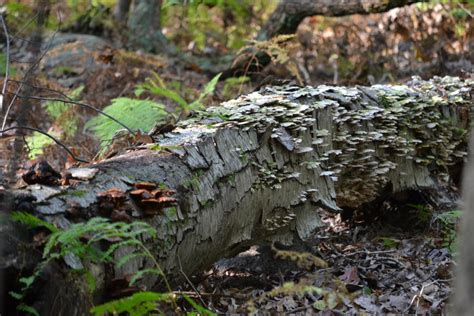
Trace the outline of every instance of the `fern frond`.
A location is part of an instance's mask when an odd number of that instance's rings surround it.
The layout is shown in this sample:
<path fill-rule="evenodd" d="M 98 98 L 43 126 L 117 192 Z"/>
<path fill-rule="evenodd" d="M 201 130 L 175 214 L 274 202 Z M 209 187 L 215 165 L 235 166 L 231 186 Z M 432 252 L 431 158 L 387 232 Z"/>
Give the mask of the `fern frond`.
<path fill-rule="evenodd" d="M 164 301 L 169 303 L 173 298 L 173 294 L 164 294 L 153 292 L 138 292 L 129 297 L 113 301 L 94 307 L 91 311 L 95 316 L 99 316 L 111 314 L 116 315 L 123 313 L 126 313 L 131 316 L 138 316 L 147 315 L 151 312 L 158 311 L 156 302 Z"/>
<path fill-rule="evenodd" d="M 133 252 L 131 253 L 130 253 L 121 258 L 116 264 L 116 266 L 120 268 L 128 262 L 135 258 L 144 257 L 149 257 L 149 255 L 147 253 L 143 252 Z"/>
<path fill-rule="evenodd" d="M 131 279 L 129 283 L 130 286 L 132 286 L 140 279 L 146 274 L 155 274 L 159 276 L 163 276 L 163 274 L 161 270 L 157 269 L 144 269 L 136 272 Z"/>
<path fill-rule="evenodd" d="M 11 219 L 28 227 L 29 228 L 33 228 L 42 227 L 46 228 L 52 232 L 57 232 L 58 230 L 54 225 L 43 220 L 42 220 L 35 216 L 26 212 L 16 211 L 18 212 L 13 212 L 11 215 Z"/>
<path fill-rule="evenodd" d="M 154 102 L 150 100 L 142 100 L 127 98 L 117 98 L 112 100 L 112 104 L 104 108 L 103 112 L 105 112 L 133 130 L 142 130 L 147 132 L 153 128 L 157 122 L 162 122 L 166 121 L 170 118 L 163 105 Z M 101 115 L 93 118 L 86 123 L 85 128 L 93 131 L 103 145 L 112 140 L 115 133 L 123 127 L 106 117 Z"/>

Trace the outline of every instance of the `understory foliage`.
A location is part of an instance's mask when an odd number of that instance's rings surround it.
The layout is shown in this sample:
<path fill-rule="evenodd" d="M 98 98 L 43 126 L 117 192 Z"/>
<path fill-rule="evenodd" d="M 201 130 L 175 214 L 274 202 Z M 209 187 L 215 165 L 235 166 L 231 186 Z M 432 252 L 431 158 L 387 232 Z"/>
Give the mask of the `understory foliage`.
<path fill-rule="evenodd" d="M 144 92 L 148 92 L 169 99 L 177 104 L 177 111 L 180 112 L 189 113 L 189 111 L 205 109 L 203 102 L 206 97 L 214 93 L 216 86 L 221 74 L 215 76 L 207 83 L 204 86 L 196 99 L 188 102 L 179 92 L 166 84 L 157 73 L 153 73 L 153 76 L 146 79 L 144 83 L 138 85 L 135 91 L 136 95 L 139 96 Z"/>
<path fill-rule="evenodd" d="M 257 53 L 265 53 L 270 57 L 272 62 L 276 65 L 285 67 L 290 74 L 295 77 L 300 85 L 303 85 L 304 81 L 300 74 L 296 61 L 292 55 L 291 52 L 300 46 L 295 40 L 295 35 L 280 35 L 264 41 L 252 41 L 237 52 L 237 57 L 234 61 L 234 65 L 239 63 L 242 61 L 248 61 L 248 65 L 247 68 L 253 63 L 257 62 Z"/>
<path fill-rule="evenodd" d="M 175 306 L 176 295 L 172 293 L 165 276 L 159 265 L 145 244 L 144 240 L 156 238 L 156 230 L 145 222 L 135 221 L 131 223 L 118 222 L 112 223 L 107 218 L 95 217 L 86 222 L 73 224 L 68 228 L 63 230 L 26 212 L 13 212 L 11 219 L 26 226 L 30 229 L 45 228 L 51 233 L 46 240 L 42 255 L 42 259 L 31 276 L 24 277 L 19 280 L 23 285 L 19 293 L 9 292 L 12 296 L 20 302 L 17 309 L 31 314 L 38 315 L 37 311 L 32 307 L 27 305 L 22 302 L 25 295 L 48 264 L 54 260 L 65 261 L 69 266 L 74 265 L 73 270 L 82 273 L 88 282 L 89 290 L 93 293 L 96 285 L 96 281 L 93 275 L 84 267 L 83 263 L 113 263 L 119 268 L 137 258 L 143 258 L 153 263 L 153 267 L 139 270 L 132 276 L 128 286 L 132 286 L 147 275 L 154 274 L 163 279 L 170 293 L 159 293 L 143 291 L 128 297 L 113 301 L 94 307 L 91 312 L 96 316 L 121 313 L 127 313 L 131 315 L 146 315 L 150 312 L 160 312 L 157 302 L 171 303 Z M 133 249 L 119 259 L 114 257 L 114 252 L 123 247 Z M 204 308 L 193 302 L 192 306 L 200 312 L 204 311 L 209 314 L 213 314 Z M 99 242 L 108 244 L 104 249 L 99 246 Z M 186 297 L 188 301 L 192 300 Z"/>
<path fill-rule="evenodd" d="M 206 53 L 224 48 L 231 50 L 239 49 L 246 45 L 246 40 L 255 37 L 259 25 L 262 25 L 277 4 L 277 0 L 165 0 L 163 3 L 163 9 L 162 18 L 165 26 L 174 26 L 178 25 L 179 27 L 170 28 L 171 32 L 170 37 L 176 42 L 182 45 L 187 45 L 187 48 L 200 53 Z"/>
<path fill-rule="evenodd" d="M 441 232 L 442 232 L 443 242 L 442 246 L 447 248 L 450 252 L 457 255 L 457 237 L 458 225 L 462 216 L 462 210 L 453 210 L 449 211 L 434 216 L 434 220 L 440 224 Z"/>
<path fill-rule="evenodd" d="M 49 134 L 60 140 L 67 141 L 73 138 L 78 130 L 80 123 L 80 119 L 78 118 L 73 105 L 58 101 L 46 101 L 42 106 L 51 121 L 51 127 L 48 131 Z M 46 147 L 55 143 L 50 137 L 38 132 L 34 132 L 29 136 L 25 137 L 26 146 L 29 158 L 34 159 L 41 155 L 43 155 L 45 146 Z M 82 85 L 71 91 L 67 97 L 71 100 L 78 101 L 85 86 Z"/>
<path fill-rule="evenodd" d="M 142 100 L 122 97 L 120 98 L 113 99 L 111 105 L 105 107 L 103 111 L 118 120 L 132 130 L 140 130 L 147 132 L 153 128 L 157 122 L 165 122 L 168 118 L 168 114 L 163 105 L 150 100 Z M 101 141 L 102 147 L 108 144 L 113 138 L 117 131 L 118 131 L 124 128 L 117 123 L 102 115 L 98 115 L 87 122 L 84 128 L 92 130 L 99 139 Z"/>
<path fill-rule="evenodd" d="M 113 117 L 133 131 L 149 132 L 156 125 L 170 123 L 177 120 L 178 113 L 180 117 L 186 117 L 190 111 L 204 109 L 203 100 L 213 93 L 221 74 L 217 75 L 204 85 L 197 98 L 191 101 L 187 101 L 179 92 L 171 87 L 167 86 L 157 73 L 154 73 L 152 77 L 146 79 L 144 83 L 137 85 L 135 92 L 137 97 L 141 96 L 144 92 L 154 95 L 164 97 L 176 103 L 176 114 L 170 113 L 166 110 L 164 105 L 148 99 L 144 100 L 124 97 L 113 99 L 111 104 L 103 109 L 103 112 Z M 101 144 L 101 152 L 103 153 L 119 133 L 124 131 L 121 125 L 107 117 L 102 115 L 98 115 L 86 123 L 85 129 L 91 129 L 99 139 Z"/>

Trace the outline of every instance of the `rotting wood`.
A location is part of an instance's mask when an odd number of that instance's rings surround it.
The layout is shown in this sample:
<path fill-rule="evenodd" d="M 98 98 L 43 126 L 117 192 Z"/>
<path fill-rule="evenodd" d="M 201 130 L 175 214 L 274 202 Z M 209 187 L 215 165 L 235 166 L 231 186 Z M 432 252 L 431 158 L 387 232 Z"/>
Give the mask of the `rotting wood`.
<path fill-rule="evenodd" d="M 294 34 L 302 20 L 307 17 L 319 15 L 329 17 L 337 17 L 358 14 L 365 14 L 380 13 L 388 11 L 394 8 L 401 7 L 423 1 L 421 0 L 388 0 L 384 1 L 378 0 L 324 0 L 320 1 L 306 0 L 281 0 L 277 7 L 261 30 L 257 37 L 260 40 L 265 40 L 281 34 Z"/>
<path fill-rule="evenodd" d="M 173 132 L 158 136 L 157 143 L 87 166 L 98 171 L 74 186 L 54 188 L 36 185 L 23 190 L 37 197 L 36 214 L 65 229 L 77 219 L 71 219 L 71 208 L 83 220 L 100 212 L 99 193 L 114 188 L 129 193 L 137 182 L 151 182 L 165 190 L 175 190 L 176 205 L 157 208 L 155 217 L 146 216 L 135 203 L 126 204 L 133 219 L 147 221 L 157 229 L 159 238 L 149 242 L 152 251 L 171 280 L 178 282 L 183 278 L 177 263 L 179 258 L 186 275 L 202 270 L 220 258 L 233 255 L 251 245 L 272 241 L 288 244 L 308 238 L 322 225 L 318 215 L 318 208 L 338 210 L 342 207 L 356 207 L 374 200 L 388 188 L 394 193 L 406 190 L 419 190 L 437 188 L 448 183 L 450 166 L 462 163 L 466 156 L 466 139 L 470 122 L 474 81 L 445 77 L 424 81 L 416 77 L 408 85 L 346 88 L 325 86 L 303 88 L 294 86 L 269 87 L 224 103 L 219 107 L 213 107 L 182 123 Z M 138 259 L 113 272 L 117 278 L 150 264 Z M 143 280 L 141 285 L 153 289 L 160 281 L 155 276 Z M 83 265 L 76 258 L 68 258 L 68 265 L 75 267 Z M 98 277 L 103 277 L 103 267 L 93 267 Z M 124 249 L 115 255 L 122 256 L 128 250 Z"/>

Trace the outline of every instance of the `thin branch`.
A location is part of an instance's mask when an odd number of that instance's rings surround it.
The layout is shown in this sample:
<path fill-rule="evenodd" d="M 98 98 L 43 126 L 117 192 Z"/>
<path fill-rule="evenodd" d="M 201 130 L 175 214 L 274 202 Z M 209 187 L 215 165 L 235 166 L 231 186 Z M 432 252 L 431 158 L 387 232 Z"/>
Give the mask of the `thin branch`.
<path fill-rule="evenodd" d="M 11 59 L 12 64 L 13 63 L 24 64 L 31 64 L 35 61 L 26 61 L 14 59 Z"/>
<path fill-rule="evenodd" d="M 181 262 L 179 255 L 177 257 L 179 265 L 179 269 L 181 273 L 184 277 L 188 283 L 195 292 L 195 294 L 196 294 L 203 305 L 204 306 L 206 305 L 200 293 L 188 277 L 183 270 Z"/>
<path fill-rule="evenodd" d="M 2 133 L 6 132 L 10 130 L 19 129 L 23 129 L 37 132 L 42 134 L 50 138 L 58 145 L 68 152 L 69 155 L 75 160 L 79 162 L 88 163 L 90 162 L 86 160 L 85 160 L 74 155 L 74 154 L 69 148 L 56 138 L 48 133 L 38 129 L 30 127 L 24 126 L 12 126 L 14 127 L 10 127 L 3 130 Z"/>
<path fill-rule="evenodd" d="M 10 42 L 14 42 L 12 41 L 16 40 L 24 42 L 31 44 L 38 44 L 42 41 L 35 41 L 25 38 L 17 36 L 13 36 L 11 37 L 10 38 Z"/>
<path fill-rule="evenodd" d="M 9 77 L 10 59 L 10 42 L 9 35 L 3 15 L 0 14 L 0 20 L 6 39 L 6 48 L 5 75 L 2 89 L 0 99 L 0 113 L 4 113 L 3 103 L 8 82 Z"/>
<path fill-rule="evenodd" d="M 472 18 L 474 18 L 474 14 L 469 10 L 461 3 L 456 4 L 466 13 Z"/>
<path fill-rule="evenodd" d="M 58 94 L 63 97 L 70 101 L 74 101 L 73 99 L 64 93 L 58 90 L 53 89 L 45 87 L 35 85 L 27 82 L 23 82 L 24 85 L 31 87 L 35 89 L 47 91 Z M 10 82 L 21 83 L 21 81 L 13 79 L 9 79 Z"/>
<path fill-rule="evenodd" d="M 11 37 L 15 38 L 30 26 L 31 23 L 36 20 L 39 14 L 40 13 L 36 13 L 33 17 L 28 20 L 27 23 L 26 23 Z"/>
<path fill-rule="evenodd" d="M 128 127 L 112 116 L 100 110 L 95 107 L 88 104 L 76 101 L 57 98 L 52 98 L 36 96 L 25 96 L 17 94 L 15 94 L 15 96 L 21 99 L 29 99 L 45 101 L 58 102 L 62 102 L 68 104 L 72 104 L 81 106 L 92 110 L 96 112 L 105 116 L 126 129 L 130 134 L 134 135 L 136 133 Z"/>

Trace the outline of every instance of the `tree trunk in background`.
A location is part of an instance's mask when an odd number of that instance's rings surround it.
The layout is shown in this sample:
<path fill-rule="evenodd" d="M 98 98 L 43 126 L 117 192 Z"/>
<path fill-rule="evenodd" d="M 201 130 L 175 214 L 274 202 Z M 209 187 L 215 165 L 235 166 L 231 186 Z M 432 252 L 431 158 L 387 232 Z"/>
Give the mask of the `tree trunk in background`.
<path fill-rule="evenodd" d="M 472 134 L 469 147 L 469 161 L 464 170 L 463 189 L 464 211 L 460 236 L 458 241 L 460 253 L 455 282 L 455 289 L 453 299 L 454 303 L 454 307 L 452 311 L 453 315 L 474 315 L 474 240 L 470 232 L 474 227 L 474 138 Z"/>
<path fill-rule="evenodd" d="M 308 238 L 322 226 L 317 209 L 356 208 L 375 201 L 383 194 L 417 190 L 438 190 L 449 183 L 449 168 L 462 163 L 466 155 L 466 134 L 469 127 L 474 81 L 445 77 L 427 82 L 417 78 L 407 86 L 382 86 L 350 88 L 322 86 L 316 88 L 287 86 L 267 88 L 202 112 L 173 131 L 156 139 L 160 150 L 138 149 L 89 166 L 97 171 L 93 178 L 68 187 L 51 187 L 34 185 L 14 193 L 18 195 L 33 194 L 37 199 L 34 204 L 35 214 L 62 227 L 68 227 L 73 222 L 96 216 L 105 210 L 99 194 L 113 188 L 124 192 L 126 197 L 138 182 L 151 182 L 160 187 L 176 191 L 174 205 L 147 204 L 141 200 L 127 201 L 120 207 L 136 220 L 145 220 L 157 229 L 157 240 L 148 240 L 149 248 L 170 279 L 176 284 L 183 279 L 183 272 L 188 275 L 201 271 L 223 256 L 232 256 L 252 245 L 273 241 L 289 244 Z M 72 301 L 66 296 L 75 291 L 69 286 L 69 293 L 59 290 L 69 275 L 62 272 L 62 278 L 51 277 L 47 286 L 48 297 L 66 302 L 61 312 L 83 310 L 90 301 L 85 297 Z M 96 283 L 102 288 L 110 283 L 112 278 L 121 278 L 151 264 L 141 259 L 120 268 L 107 267 L 107 273 Z M 23 259 L 22 254 L 2 253 L 0 267 L 14 271 Z M 139 282 L 147 288 L 156 288 L 161 282 L 155 277 L 148 277 Z M 42 315 L 58 314 L 49 303 L 38 306 Z M 94 271 L 104 271 L 105 267 L 96 267 Z M 125 255 L 119 250 L 118 257 Z M 6 260 L 17 257 L 18 261 Z"/>
<path fill-rule="evenodd" d="M 141 49 L 147 52 L 158 53 L 175 53 L 176 48 L 172 44 L 168 42 L 161 30 L 161 10 L 162 0 L 134 0 L 132 11 L 131 11 L 128 18 L 128 22 L 129 40 L 132 47 L 136 49 Z"/>
<path fill-rule="evenodd" d="M 118 0 L 114 11 L 115 18 L 121 23 L 125 24 L 126 21 L 129 13 L 131 2 L 131 0 Z"/>

